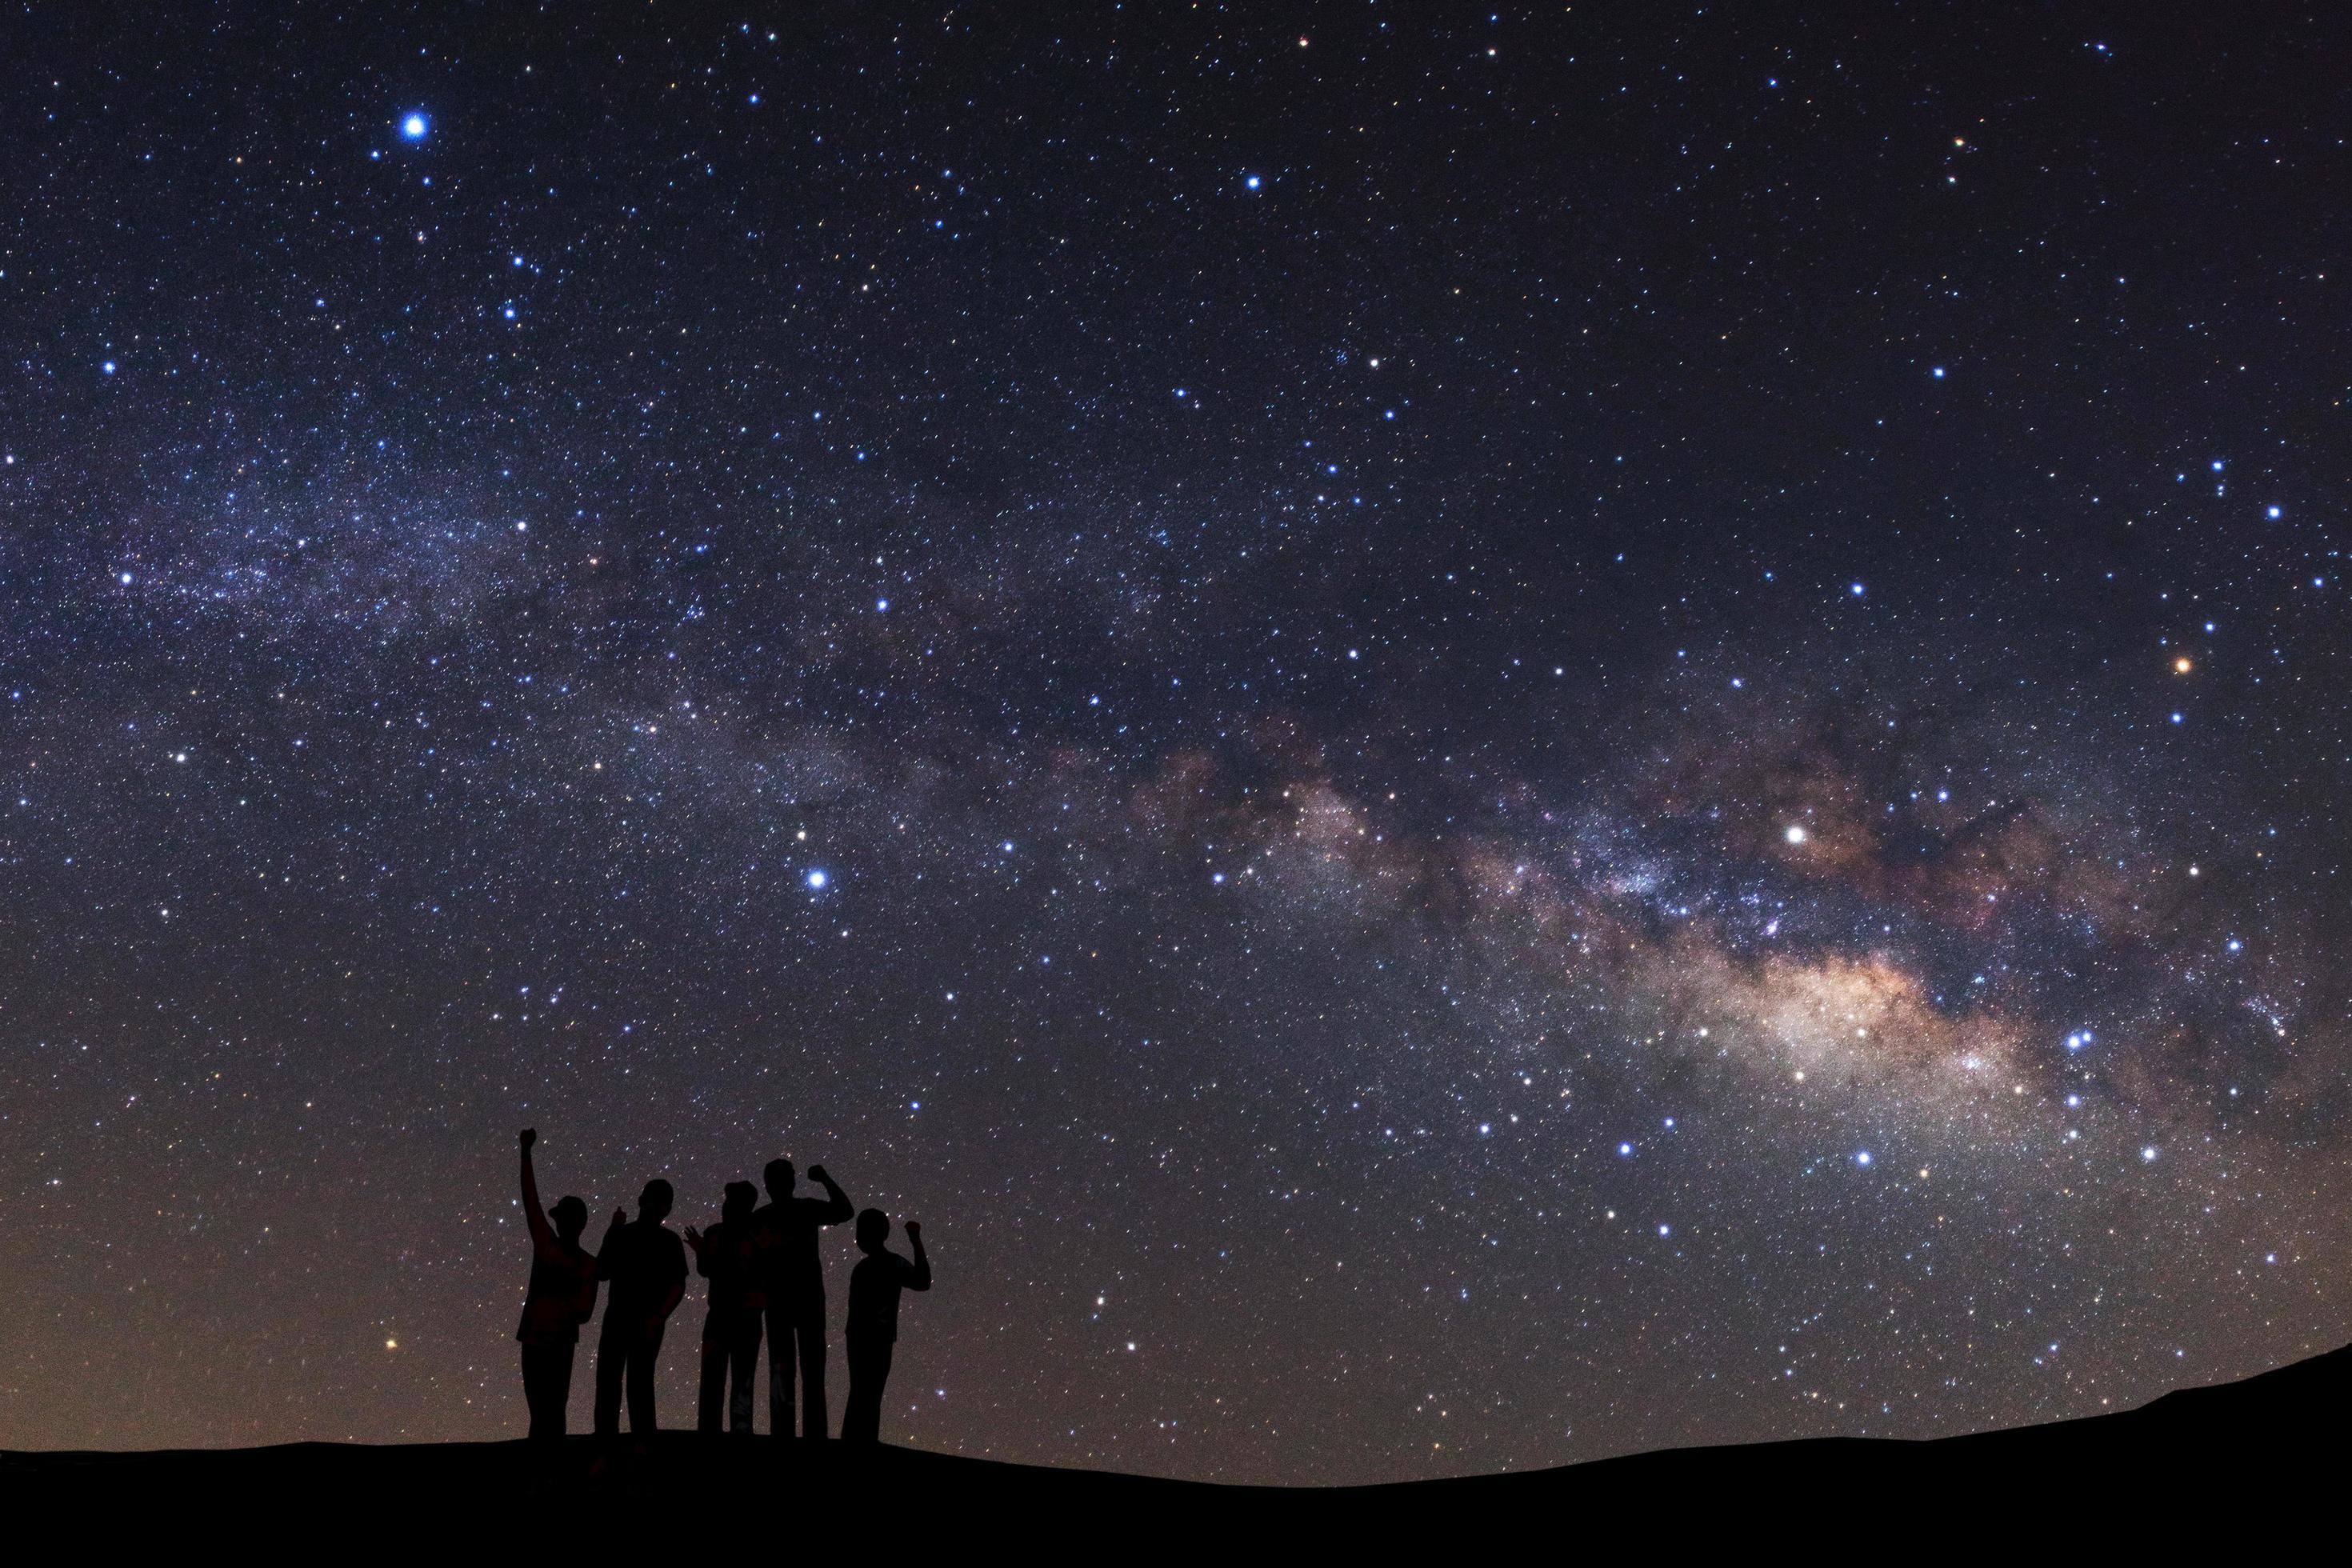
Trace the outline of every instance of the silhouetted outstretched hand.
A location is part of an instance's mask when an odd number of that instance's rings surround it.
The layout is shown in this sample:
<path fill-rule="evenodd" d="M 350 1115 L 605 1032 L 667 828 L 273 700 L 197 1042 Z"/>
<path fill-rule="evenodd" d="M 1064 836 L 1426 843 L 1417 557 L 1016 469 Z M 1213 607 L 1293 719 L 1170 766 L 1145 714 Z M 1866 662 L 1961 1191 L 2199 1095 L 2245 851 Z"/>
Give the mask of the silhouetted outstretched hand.
<path fill-rule="evenodd" d="M 614 1213 L 612 1223 L 613 1226 L 617 1227 L 624 1226 L 627 1223 L 625 1209 L 622 1207 L 616 1207 Z"/>
<path fill-rule="evenodd" d="M 811 1179 L 822 1184 L 829 1180 L 823 1165 L 812 1165 L 809 1169 L 808 1173 Z"/>
<path fill-rule="evenodd" d="M 528 1152 L 533 1147 L 537 1136 L 534 1129 L 522 1129 L 519 1135 L 521 1151 Z"/>
<path fill-rule="evenodd" d="M 683 1237 L 687 1243 L 699 1253 L 704 1242 L 704 1236 L 694 1226 L 689 1225 L 683 1228 Z"/>
<path fill-rule="evenodd" d="M 904 1222 L 904 1228 L 910 1238 L 919 1238 L 922 1233 L 920 1222 L 910 1219 Z"/>

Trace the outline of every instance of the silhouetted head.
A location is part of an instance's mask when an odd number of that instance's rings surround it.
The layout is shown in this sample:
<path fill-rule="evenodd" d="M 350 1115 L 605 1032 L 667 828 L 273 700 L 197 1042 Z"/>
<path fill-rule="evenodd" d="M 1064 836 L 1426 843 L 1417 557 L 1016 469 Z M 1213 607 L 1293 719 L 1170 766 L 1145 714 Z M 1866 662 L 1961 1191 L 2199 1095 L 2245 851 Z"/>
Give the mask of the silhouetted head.
<path fill-rule="evenodd" d="M 671 1184 L 666 1180 L 656 1178 L 646 1184 L 640 1195 L 640 1220 L 652 1224 L 667 1217 L 673 1208 L 674 1194 Z"/>
<path fill-rule="evenodd" d="M 877 1208 L 866 1208 L 856 1215 L 855 1239 L 859 1248 L 869 1253 L 880 1250 L 886 1246 L 890 1235 L 890 1221 L 884 1212 Z"/>
<path fill-rule="evenodd" d="M 763 1171 L 763 1179 L 767 1193 L 772 1199 L 781 1201 L 793 1192 L 796 1179 L 795 1168 L 790 1160 L 781 1158 L 769 1162 Z"/>
<path fill-rule="evenodd" d="M 722 1209 L 722 1221 L 739 1222 L 748 1217 L 757 1205 L 759 1195 L 758 1189 L 749 1181 L 738 1181 L 726 1184 Z"/>
<path fill-rule="evenodd" d="M 558 1200 L 549 1214 L 557 1235 L 564 1243 L 575 1243 L 583 1231 L 589 1216 L 587 1207 L 583 1199 L 575 1195 L 565 1195 Z"/>

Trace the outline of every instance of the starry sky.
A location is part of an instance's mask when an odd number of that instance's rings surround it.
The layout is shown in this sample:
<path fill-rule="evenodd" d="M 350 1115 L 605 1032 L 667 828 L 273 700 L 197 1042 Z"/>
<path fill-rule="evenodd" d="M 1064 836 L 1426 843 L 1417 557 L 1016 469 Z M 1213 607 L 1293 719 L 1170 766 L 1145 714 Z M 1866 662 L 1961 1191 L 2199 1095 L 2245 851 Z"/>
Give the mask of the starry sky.
<path fill-rule="evenodd" d="M 1354 1483 L 1551 1465 L 1656 1446 L 1838 1433 L 1916 1436 L 2096 1413 L 2343 1342 L 2352 1117 L 2346 563 L 2351 37 L 2292 8 L 1442 5 L 217 5 L 184 19 L 34 3 L 0 22 L 0 1447 L 518 1437 L 516 1127 L 537 1126 L 542 1182 L 604 1215 L 665 1174 L 688 1223 L 778 1153 L 927 1228 L 940 1285 L 906 1304 L 888 1426 L 926 1448 L 1223 1480 Z M 698 1285 L 667 1354 L 667 1417 L 688 1420 Z"/>

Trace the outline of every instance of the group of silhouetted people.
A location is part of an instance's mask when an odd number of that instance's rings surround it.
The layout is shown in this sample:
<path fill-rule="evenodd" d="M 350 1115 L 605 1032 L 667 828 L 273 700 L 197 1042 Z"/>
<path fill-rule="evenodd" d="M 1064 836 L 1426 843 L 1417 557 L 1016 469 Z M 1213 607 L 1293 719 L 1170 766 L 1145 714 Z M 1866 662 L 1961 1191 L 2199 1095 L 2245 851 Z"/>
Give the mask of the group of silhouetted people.
<path fill-rule="evenodd" d="M 519 1338 L 531 1438 L 563 1436 L 575 1348 L 602 1284 L 607 1287 L 595 1375 L 594 1429 L 600 1436 L 617 1436 L 625 1393 L 633 1436 L 655 1431 L 655 1373 L 667 1321 L 685 1297 L 688 1247 L 709 1285 L 702 1334 L 698 1429 L 752 1433 L 754 1380 L 763 1332 L 769 1347 L 771 1427 L 775 1436 L 792 1436 L 795 1359 L 802 1386 L 801 1435 L 826 1436 L 824 1288 L 819 1244 L 821 1231 L 853 1216 L 851 1201 L 821 1165 L 808 1170 L 824 1198 L 795 1196 L 796 1171 L 790 1160 L 772 1160 L 762 1172 L 769 1204 L 748 1180 L 727 1184 L 719 1219 L 702 1232 L 687 1226 L 682 1237 L 665 1226 L 675 1195 L 665 1179 L 646 1184 L 635 1220 L 618 1208 L 596 1253 L 581 1245 L 589 1215 L 583 1199 L 567 1195 L 542 1211 L 531 1156 L 535 1131 L 520 1133 L 522 1199 L 534 1247 Z M 890 1370 L 900 1293 L 929 1289 L 929 1268 L 918 1222 L 905 1222 L 912 1260 L 888 1250 L 890 1219 L 878 1209 L 856 1213 L 856 1241 L 864 1257 L 853 1268 L 845 1337 L 850 1382 L 841 1436 L 845 1441 L 877 1443 L 882 1391 Z"/>

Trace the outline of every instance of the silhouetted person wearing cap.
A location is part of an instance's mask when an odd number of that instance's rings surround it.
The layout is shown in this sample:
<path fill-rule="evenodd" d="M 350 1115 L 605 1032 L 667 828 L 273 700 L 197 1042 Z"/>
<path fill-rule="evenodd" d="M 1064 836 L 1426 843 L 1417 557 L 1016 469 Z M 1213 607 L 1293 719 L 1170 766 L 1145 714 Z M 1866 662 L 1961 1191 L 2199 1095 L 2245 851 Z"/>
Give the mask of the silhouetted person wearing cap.
<path fill-rule="evenodd" d="M 881 1210 L 869 1208 L 857 1215 L 856 1242 L 865 1257 L 852 1270 L 845 1338 L 850 1382 L 841 1435 L 844 1443 L 877 1444 L 881 1400 L 893 1357 L 901 1290 L 927 1291 L 932 1280 L 919 1222 L 908 1220 L 905 1227 L 913 1256 L 911 1262 L 888 1250 L 889 1219 Z"/>
<path fill-rule="evenodd" d="M 518 1333 L 525 1394 L 530 1415 L 529 1436 L 534 1439 L 561 1439 L 563 1435 L 579 1328 L 593 1314 L 597 1289 L 596 1259 L 579 1244 L 589 1215 L 584 1202 L 575 1194 L 560 1197 L 551 1215 L 542 1210 L 532 1162 L 535 1129 L 520 1131 L 521 1196 L 533 1248 L 533 1259 Z"/>
<path fill-rule="evenodd" d="M 698 1430 L 712 1434 L 722 1430 L 722 1406 L 727 1428 L 747 1436 L 753 1432 L 754 1381 L 762 1331 L 763 1297 L 752 1287 L 751 1217 L 760 1194 L 751 1183 L 739 1180 L 726 1184 L 721 1220 L 704 1234 L 687 1226 L 683 1237 L 696 1255 L 698 1272 L 710 1281 L 702 1333 Z"/>
<path fill-rule="evenodd" d="M 764 1167 L 763 1178 L 771 1202 L 753 1215 L 757 1283 L 765 1295 L 772 1434 L 784 1437 L 793 1434 L 793 1352 L 797 1349 L 803 1390 L 801 1431 L 809 1439 L 823 1438 L 828 1432 L 824 1387 L 824 1290 L 818 1245 L 819 1231 L 850 1218 L 855 1211 L 849 1199 L 821 1166 L 811 1166 L 809 1176 L 826 1190 L 826 1199 L 794 1197 L 795 1170 L 790 1160 L 776 1159 Z"/>
<path fill-rule="evenodd" d="M 599 1436 L 617 1436 L 623 1390 L 625 1382 L 632 1436 L 644 1440 L 656 1431 L 655 1370 L 667 1319 L 682 1300 L 687 1274 L 686 1256 L 678 1237 L 660 1224 L 670 1211 L 675 1198 L 669 1182 L 655 1178 L 641 1193 L 639 1219 L 629 1223 L 625 1210 L 616 1209 L 597 1257 L 597 1278 L 610 1282 L 598 1350 L 594 1426 Z"/>

